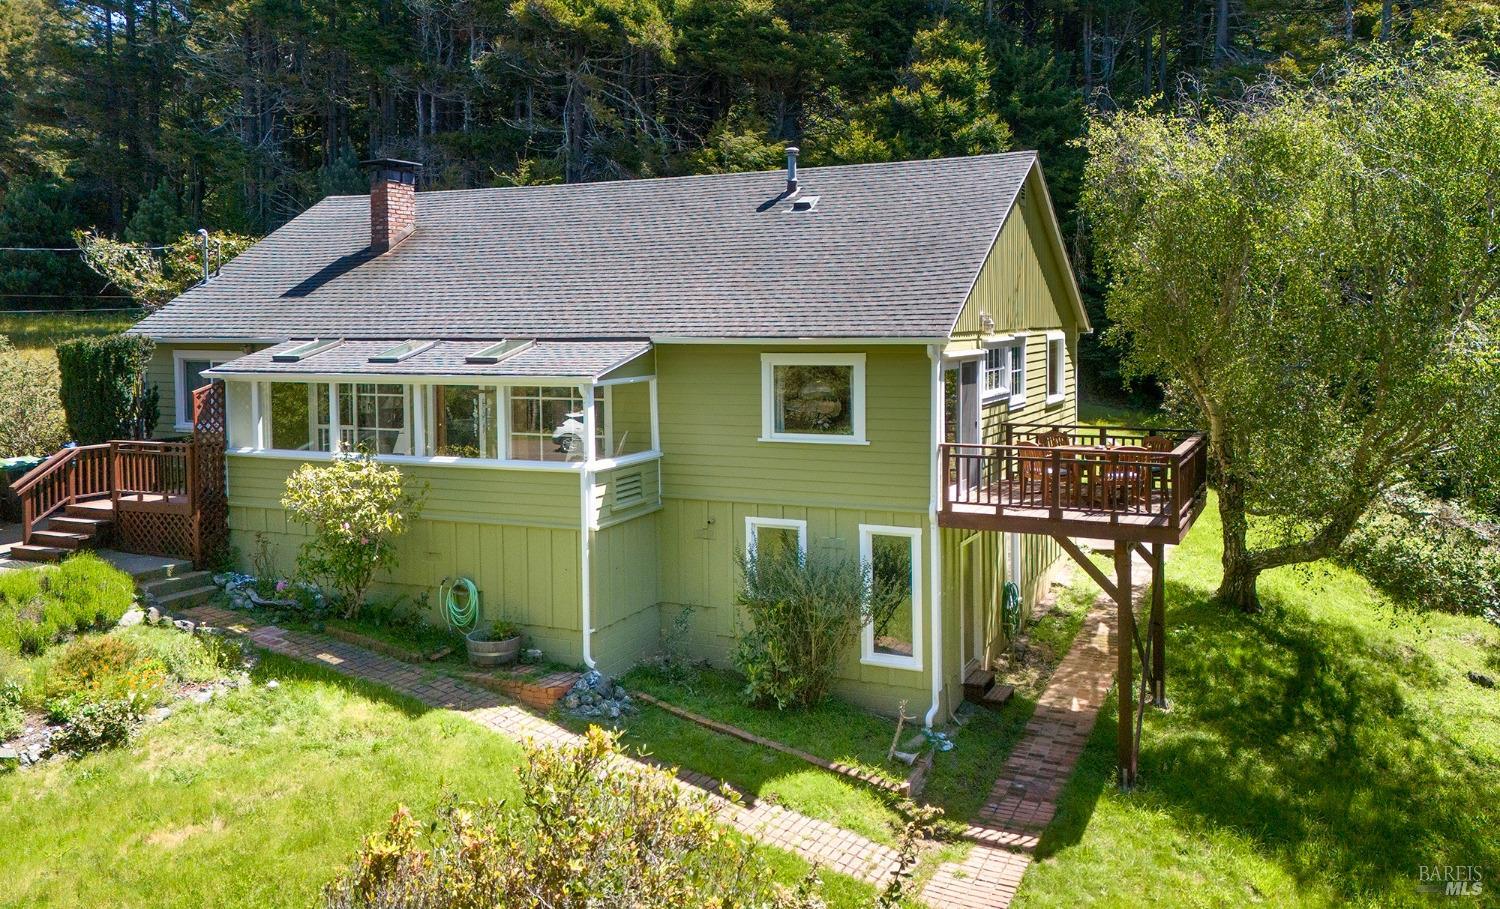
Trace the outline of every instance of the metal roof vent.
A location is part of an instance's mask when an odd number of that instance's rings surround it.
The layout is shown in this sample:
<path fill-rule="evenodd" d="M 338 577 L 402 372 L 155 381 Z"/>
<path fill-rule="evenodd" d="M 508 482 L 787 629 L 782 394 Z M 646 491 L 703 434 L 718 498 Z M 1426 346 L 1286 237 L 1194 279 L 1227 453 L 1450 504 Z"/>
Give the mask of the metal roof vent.
<path fill-rule="evenodd" d="M 819 202 L 820 196 L 807 196 L 793 201 L 786 211 L 790 213 L 795 213 L 810 212 L 814 210 Z"/>

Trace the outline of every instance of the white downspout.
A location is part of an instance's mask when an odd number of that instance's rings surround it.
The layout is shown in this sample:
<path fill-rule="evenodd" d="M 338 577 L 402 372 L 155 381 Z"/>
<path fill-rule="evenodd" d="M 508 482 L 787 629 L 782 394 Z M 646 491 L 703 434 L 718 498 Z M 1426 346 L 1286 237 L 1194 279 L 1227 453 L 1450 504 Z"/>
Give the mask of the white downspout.
<path fill-rule="evenodd" d="M 580 571 L 581 583 L 580 596 L 582 631 L 582 656 L 584 664 L 592 671 L 595 667 L 591 649 L 592 619 L 591 596 L 591 549 L 590 542 L 593 524 L 592 475 L 591 466 L 595 459 L 595 413 L 594 390 L 591 385 L 579 385 L 579 389 L 584 405 L 584 446 L 585 460 L 580 471 L 580 498 L 581 512 L 580 535 Z"/>
<path fill-rule="evenodd" d="M 931 673 L 932 703 L 924 718 L 924 725 L 930 729 L 940 710 L 943 684 L 942 651 L 941 592 L 942 586 L 939 531 L 937 518 L 940 500 L 940 444 L 943 438 L 944 403 L 942 367 L 942 345 L 933 344 L 928 347 L 931 364 L 930 401 L 931 415 L 929 527 L 929 606 L 932 648 Z"/>

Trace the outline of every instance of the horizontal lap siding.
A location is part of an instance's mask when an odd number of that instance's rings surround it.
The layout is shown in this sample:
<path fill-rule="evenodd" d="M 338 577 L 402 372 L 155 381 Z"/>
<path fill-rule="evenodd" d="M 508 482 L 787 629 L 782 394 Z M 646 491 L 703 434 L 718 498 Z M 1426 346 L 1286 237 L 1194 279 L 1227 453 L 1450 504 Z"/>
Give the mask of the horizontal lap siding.
<path fill-rule="evenodd" d="M 595 475 L 592 495 L 597 515 L 597 525 L 603 527 L 639 516 L 659 508 L 661 503 L 660 461 L 650 461 L 632 466 L 603 471 Z M 619 478 L 637 474 L 640 478 L 641 496 L 638 502 L 621 506 L 616 505 L 616 486 Z"/>
<path fill-rule="evenodd" d="M 397 567 L 379 581 L 376 594 L 381 597 L 407 596 L 420 605 L 425 597 L 425 615 L 432 622 L 443 622 L 442 604 L 436 601 L 436 586 L 445 578 L 468 577 L 480 590 L 484 620 L 503 618 L 519 622 L 548 658 L 569 664 L 581 661 L 580 482 L 575 474 L 459 468 L 401 466 L 404 475 L 431 483 L 423 514 L 397 543 Z M 278 503 L 287 478 L 299 462 L 230 455 L 229 462 L 230 519 L 231 539 L 246 570 L 258 549 L 257 534 L 263 534 L 279 573 L 292 574 L 298 549 L 307 538 L 305 527 L 290 519 Z"/>
<path fill-rule="evenodd" d="M 924 531 L 920 557 L 927 572 L 927 510 L 929 503 L 931 362 L 923 346 L 841 347 L 837 345 L 785 347 L 666 345 L 657 348 L 662 446 L 662 511 L 658 514 L 661 633 L 671 636 L 686 606 L 686 650 L 720 665 L 730 664 L 737 630 L 747 622 L 735 602 L 740 581 L 737 554 L 743 550 L 746 516 L 806 519 L 809 553 L 832 548 L 857 556 L 860 523 L 921 527 Z M 866 446 L 761 442 L 761 353 L 862 352 L 866 359 Z M 909 712 L 924 711 L 930 701 L 929 656 L 920 672 L 861 665 L 858 644 L 842 659 L 837 691 L 842 697 L 891 714 L 905 698 Z M 929 605 L 923 604 L 924 639 L 930 644 Z"/>
<path fill-rule="evenodd" d="M 925 510 L 928 504 L 930 360 L 922 346 L 879 347 L 863 350 L 866 355 L 866 417 L 868 445 L 761 442 L 761 353 L 766 352 L 851 352 L 847 346 L 759 348 L 749 345 L 699 346 L 666 345 L 657 349 L 664 496 L 746 502 L 846 505 Z"/>
<path fill-rule="evenodd" d="M 157 344 L 146 369 L 145 380 L 148 387 L 155 385 L 159 391 L 157 436 L 175 435 L 176 405 L 176 378 L 174 372 L 173 350 L 212 351 L 222 351 L 227 354 L 227 359 L 235 358 L 256 348 L 237 344 L 203 344 L 171 345 Z"/>

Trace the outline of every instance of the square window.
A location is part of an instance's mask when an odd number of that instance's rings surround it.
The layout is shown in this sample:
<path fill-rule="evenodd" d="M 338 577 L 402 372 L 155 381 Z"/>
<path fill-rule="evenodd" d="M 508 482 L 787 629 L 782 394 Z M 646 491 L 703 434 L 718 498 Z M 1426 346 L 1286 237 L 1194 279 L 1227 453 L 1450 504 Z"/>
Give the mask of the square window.
<path fill-rule="evenodd" d="M 762 440 L 864 444 L 864 354 L 767 354 L 762 356 Z"/>
<path fill-rule="evenodd" d="M 746 556 L 751 563 L 764 559 L 796 558 L 800 560 L 806 556 L 806 522 L 798 519 L 766 518 L 750 516 L 746 518 Z"/>
<path fill-rule="evenodd" d="M 174 351 L 175 415 L 175 428 L 179 430 L 191 430 L 193 418 L 193 392 L 213 381 L 201 374 L 213 367 L 229 362 L 235 355 L 225 352 L 201 351 Z"/>

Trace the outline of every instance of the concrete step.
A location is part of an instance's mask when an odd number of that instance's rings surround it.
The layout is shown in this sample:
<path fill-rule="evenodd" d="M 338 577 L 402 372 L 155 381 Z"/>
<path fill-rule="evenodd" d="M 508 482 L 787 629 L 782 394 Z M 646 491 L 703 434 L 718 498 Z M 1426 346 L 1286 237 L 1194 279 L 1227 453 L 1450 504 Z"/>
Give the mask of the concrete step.
<path fill-rule="evenodd" d="M 24 544 L 14 544 L 9 551 L 9 557 L 17 560 L 37 562 L 57 562 L 70 553 L 70 551 L 56 547 Z"/>
<path fill-rule="evenodd" d="M 213 598 L 218 592 L 218 588 L 209 583 L 209 585 L 191 588 L 175 592 L 157 598 L 157 605 L 164 609 L 171 610 L 185 609 L 204 604 Z"/>
<path fill-rule="evenodd" d="M 204 571 L 189 571 L 157 579 L 138 582 L 137 586 L 144 593 L 150 593 L 159 599 L 184 590 L 194 589 L 212 585 L 211 575 Z"/>
<path fill-rule="evenodd" d="M 1013 686 L 1006 684 L 994 685 L 984 696 L 981 703 L 986 707 L 997 710 L 1003 707 L 1011 698 L 1014 692 Z"/>
<path fill-rule="evenodd" d="M 68 516 L 64 515 L 50 518 L 47 526 L 47 530 L 84 534 L 96 537 L 103 536 L 112 526 L 113 522 L 105 518 Z"/>
<path fill-rule="evenodd" d="M 84 548 L 92 542 L 92 536 L 84 534 L 50 529 L 48 530 L 33 530 L 31 537 L 34 544 L 42 546 L 70 550 L 76 550 Z"/>
<path fill-rule="evenodd" d="M 139 568 L 133 567 L 130 571 L 138 587 L 148 582 L 193 572 L 192 564 L 189 560 L 171 559 L 163 559 L 160 565 L 150 568 Z M 156 557 L 138 557 L 142 560 L 150 559 Z"/>

